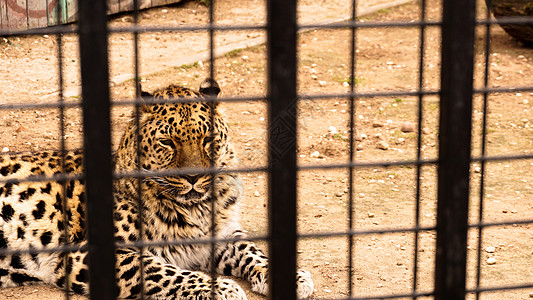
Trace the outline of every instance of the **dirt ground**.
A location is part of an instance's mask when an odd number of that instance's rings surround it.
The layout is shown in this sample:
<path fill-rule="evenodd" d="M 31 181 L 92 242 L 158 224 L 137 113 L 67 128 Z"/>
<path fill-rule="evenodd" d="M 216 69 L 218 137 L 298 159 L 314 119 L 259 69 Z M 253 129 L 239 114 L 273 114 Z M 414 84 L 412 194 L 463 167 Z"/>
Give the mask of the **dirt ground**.
<path fill-rule="evenodd" d="M 435 232 L 429 231 L 419 233 L 369 234 L 354 237 L 353 257 L 353 293 L 356 297 L 411 293 L 416 277 L 416 290 L 421 293 L 432 291 L 435 254 Z M 420 206 L 416 205 L 416 168 L 409 166 L 354 169 L 353 227 L 360 231 L 415 227 L 418 206 L 421 226 L 434 226 L 436 213 L 436 167 L 430 164 L 421 168 Z M 357 34 L 356 89 L 362 92 L 412 91 L 418 88 L 420 29 L 408 27 L 360 29 Z M 416 159 L 418 98 L 414 97 L 367 97 L 355 101 L 356 139 L 355 159 L 360 162 L 368 162 Z M 54 36 L 8 38 L 0 41 L 0 71 L 3 75 L 0 96 L 1 105 L 51 103 L 58 100 L 57 40 Z M 487 227 L 482 231 L 481 260 L 477 260 L 479 231 L 473 228 L 469 233 L 468 289 L 476 288 L 476 269 L 479 263 L 481 270 L 480 287 L 491 287 L 532 283 L 533 247 L 533 225 L 513 225 Z M 483 210 L 480 214 L 480 163 L 472 163 L 470 222 L 508 222 L 533 219 L 533 160 L 507 160 L 486 163 Z M 305 167 L 346 163 L 349 158 L 349 101 L 343 98 L 304 100 L 299 102 L 298 135 L 299 163 Z M 196 88 L 209 71 L 207 62 L 175 66 L 180 58 L 207 50 L 207 32 L 140 34 L 140 66 L 145 90 L 152 90 L 173 83 Z M 303 94 L 336 94 L 349 91 L 350 57 L 350 30 L 321 29 L 302 33 L 299 37 L 299 92 Z M 299 172 L 299 231 L 303 234 L 342 232 L 348 230 L 348 171 L 344 169 L 321 169 L 309 167 Z M 531 154 L 533 150 L 533 92 L 509 92 L 489 94 L 486 153 L 492 156 Z M 311 272 L 315 283 L 314 299 L 334 299 L 348 297 L 348 238 L 338 237 L 307 237 L 299 241 L 299 265 Z M 34 151 L 60 148 L 58 109 L 36 109 L 0 110 L 0 147 L 10 151 Z M 231 137 L 244 167 L 266 166 L 266 106 L 263 100 L 222 104 L 226 112 Z M 222 88 L 224 97 L 265 96 L 266 57 L 264 45 L 229 52 L 216 60 L 215 76 Z M 511 87 L 530 86 L 533 78 L 533 49 L 524 48 L 498 27 L 492 27 L 488 87 Z M 131 34 L 116 33 L 110 37 L 110 61 L 114 107 L 112 115 L 115 145 L 132 109 L 119 103 L 133 96 L 133 85 L 124 74 L 134 74 Z M 243 227 L 253 236 L 265 235 L 267 228 L 267 205 L 266 174 L 251 172 L 242 174 L 245 185 L 242 214 Z M 180 5 L 151 9 L 141 13 L 141 23 L 150 25 L 203 24 L 207 21 L 207 8 L 194 2 L 188 2 Z M 264 24 L 264 1 L 252 0 L 240 7 L 232 1 L 218 0 L 216 21 L 220 24 Z M 62 38 L 65 94 L 66 103 L 76 103 L 80 100 L 76 89 L 80 86 L 77 41 L 73 35 Z M 423 102 L 421 158 L 436 159 L 439 104 L 436 96 L 425 96 Z M 439 28 L 427 27 L 425 37 L 423 89 L 434 90 L 439 89 L 440 51 Z M 314 22 L 349 14 L 349 1 L 306 0 L 300 3 L 300 22 Z M 62 292 L 49 287 L 31 286 L 0 290 L 0 299 L 58 299 Z M 411 3 L 363 17 L 363 21 L 417 21 L 419 14 L 418 4 Z M 66 110 L 64 142 L 68 148 L 80 148 L 82 126 L 79 107 Z M 473 155 L 480 156 L 483 113 L 482 95 L 476 95 L 474 104 Z M 484 54 L 484 28 L 479 27 L 476 42 L 475 88 L 483 88 Z M 230 31 L 215 35 L 218 46 L 261 36 L 259 31 Z M 533 288 L 482 293 L 480 299 L 529 299 Z M 426 17 L 438 21 L 440 1 L 430 0 Z M 131 25 L 132 16 L 125 14 L 112 19 L 111 27 Z M 242 283 L 250 299 L 265 299 L 249 291 L 247 283 Z M 480 2 L 479 15 L 484 17 L 485 7 Z M 414 275 L 414 258 L 419 269 Z M 377 3 L 361 1 L 362 6 Z"/>

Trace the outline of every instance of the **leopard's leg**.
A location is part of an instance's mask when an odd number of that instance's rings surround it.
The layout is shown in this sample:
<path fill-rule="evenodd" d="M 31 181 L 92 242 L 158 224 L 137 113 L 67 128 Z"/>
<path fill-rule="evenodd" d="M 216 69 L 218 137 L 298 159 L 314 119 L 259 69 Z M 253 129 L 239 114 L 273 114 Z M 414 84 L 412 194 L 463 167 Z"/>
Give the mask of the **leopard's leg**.
<path fill-rule="evenodd" d="M 189 299 L 193 300 L 206 299 L 212 299 L 212 294 L 214 290 L 215 300 L 243 300 L 247 299 L 243 290 L 233 281 L 229 279 L 215 279 L 213 289 L 212 286 L 213 282 L 210 276 L 201 272 L 197 272 L 181 269 L 174 265 L 166 263 L 160 258 L 152 255 L 147 251 L 143 256 L 143 277 L 144 295 L 150 299 Z M 136 298 L 140 296 L 141 292 L 141 281 L 140 260 L 139 253 L 132 249 L 119 249 L 117 252 L 117 276 L 120 293 L 118 298 Z"/>
<path fill-rule="evenodd" d="M 237 242 L 227 243 L 222 247 L 218 248 L 215 263 L 215 267 L 218 273 L 230 276 L 240 277 L 250 282 L 253 291 L 265 295 L 268 293 L 268 259 L 254 243 L 249 241 L 235 241 Z M 297 294 L 300 299 L 308 298 L 313 293 L 314 285 L 310 273 L 300 268 L 297 272 Z M 244 239 L 244 234 L 240 231 L 236 231 L 232 236 Z"/>
<path fill-rule="evenodd" d="M 66 285 L 68 286 L 67 290 L 74 292 L 78 294 L 87 295 L 89 291 L 88 285 L 89 277 L 87 260 L 88 258 L 87 252 L 80 252 L 78 251 L 59 256 L 57 265 L 55 271 L 57 276 L 56 281 L 52 283 L 64 290 Z"/>

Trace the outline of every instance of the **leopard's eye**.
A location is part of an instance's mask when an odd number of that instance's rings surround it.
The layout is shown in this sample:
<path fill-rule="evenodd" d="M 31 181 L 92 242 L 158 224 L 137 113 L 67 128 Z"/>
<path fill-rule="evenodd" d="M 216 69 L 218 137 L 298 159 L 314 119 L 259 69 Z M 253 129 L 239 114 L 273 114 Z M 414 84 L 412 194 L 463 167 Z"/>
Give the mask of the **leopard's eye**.
<path fill-rule="evenodd" d="M 175 144 L 173 140 L 172 139 L 164 138 L 163 139 L 159 139 L 159 143 L 164 146 L 170 147 L 174 148 L 175 146 Z"/>
<path fill-rule="evenodd" d="M 208 136 L 204 137 L 204 144 L 209 143 L 211 143 L 214 139 L 214 137 L 212 136 Z"/>

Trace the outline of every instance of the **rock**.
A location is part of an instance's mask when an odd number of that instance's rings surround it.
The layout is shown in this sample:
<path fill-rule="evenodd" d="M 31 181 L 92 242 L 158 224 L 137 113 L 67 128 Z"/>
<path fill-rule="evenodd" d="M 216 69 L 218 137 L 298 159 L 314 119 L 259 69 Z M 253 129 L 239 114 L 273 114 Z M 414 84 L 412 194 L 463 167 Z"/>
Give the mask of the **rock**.
<path fill-rule="evenodd" d="M 323 87 L 324 86 L 326 86 L 327 82 L 325 81 L 318 81 L 319 85 Z"/>
<path fill-rule="evenodd" d="M 491 6 L 491 10 L 496 18 L 507 17 L 529 17 L 533 16 L 533 3 L 529 0 L 492 0 L 490 1 L 486 0 L 487 4 L 490 2 Z M 529 47 L 533 47 L 533 24 L 499 24 L 509 35 L 525 44 Z"/>
<path fill-rule="evenodd" d="M 489 257 L 491 258 L 488 258 L 486 262 L 488 265 L 492 265 L 496 264 L 497 260 L 493 257 Z"/>
<path fill-rule="evenodd" d="M 401 128 L 400 130 L 405 133 L 412 132 L 414 131 L 414 124 L 409 122 L 404 122 L 403 124 L 402 122 Z"/>
<path fill-rule="evenodd" d="M 396 142 L 396 144 L 403 144 L 405 141 L 405 139 L 403 138 L 398 138 Z"/>
<path fill-rule="evenodd" d="M 384 125 L 383 123 L 378 121 L 374 121 L 372 124 L 373 127 L 375 128 L 379 127 L 383 127 Z"/>
<path fill-rule="evenodd" d="M 488 253 L 494 253 L 495 251 L 495 247 L 491 246 L 489 246 L 485 248 L 485 251 Z"/>
<path fill-rule="evenodd" d="M 317 151 L 316 151 L 312 153 L 311 152 L 310 157 L 315 158 L 319 158 L 321 156 L 319 152 Z"/>
<path fill-rule="evenodd" d="M 375 216 L 375 214 L 373 213 L 368 213 L 368 217 L 370 218 L 374 218 Z"/>
<path fill-rule="evenodd" d="M 383 150 L 388 150 L 389 148 L 389 144 L 387 142 L 383 141 L 379 141 L 376 145 L 377 148 Z"/>
<path fill-rule="evenodd" d="M 332 126 L 331 126 L 328 128 L 328 132 L 331 134 L 335 134 L 339 132 L 337 130 L 336 127 Z"/>
<path fill-rule="evenodd" d="M 358 151 L 362 151 L 364 149 L 363 144 L 359 144 L 356 146 L 356 150 Z"/>

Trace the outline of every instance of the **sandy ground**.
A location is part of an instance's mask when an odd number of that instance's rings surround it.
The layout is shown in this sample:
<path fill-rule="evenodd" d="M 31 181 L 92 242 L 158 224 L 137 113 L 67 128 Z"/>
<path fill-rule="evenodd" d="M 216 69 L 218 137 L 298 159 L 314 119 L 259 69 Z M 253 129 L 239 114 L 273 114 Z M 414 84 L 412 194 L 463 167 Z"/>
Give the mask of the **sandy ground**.
<path fill-rule="evenodd" d="M 432 291 L 435 233 L 429 231 L 420 233 L 371 234 L 354 237 L 353 255 L 353 294 L 359 297 L 411 293 L 415 277 L 418 292 Z M 364 92 L 409 91 L 418 89 L 418 66 L 420 31 L 414 27 L 360 29 L 357 34 L 356 89 Z M 409 129 L 417 126 L 417 97 L 369 97 L 356 100 L 356 161 L 415 160 L 417 134 Z M 416 224 L 415 169 L 411 166 L 383 168 L 362 168 L 354 170 L 353 223 L 356 230 L 377 230 L 387 228 L 410 228 Z M 14 37 L 0 42 L 0 69 L 3 75 L 0 96 L 2 104 L 52 103 L 58 99 L 56 37 Z M 477 261 L 479 231 L 472 229 L 469 233 L 468 288 L 476 288 L 476 266 L 481 268 L 480 286 L 487 287 L 532 283 L 533 233 L 531 225 L 508 225 L 487 228 L 482 231 L 481 260 Z M 482 215 L 484 222 L 494 222 L 533 219 L 533 162 L 529 160 L 492 161 L 486 164 L 484 210 L 479 212 L 479 163 L 472 164 L 471 223 L 477 223 Z M 299 102 L 298 135 L 299 163 L 309 167 L 347 162 L 349 155 L 349 104 L 346 98 L 303 100 Z M 209 63 L 180 64 L 180 57 L 199 54 L 207 49 L 207 32 L 141 33 L 140 40 L 140 63 L 144 89 L 151 90 L 173 83 L 196 87 L 208 73 Z M 348 30 L 321 29 L 302 33 L 299 38 L 299 92 L 303 94 L 340 93 L 349 91 L 350 34 Z M 303 234 L 337 232 L 348 230 L 348 173 L 346 169 L 321 169 L 314 167 L 299 172 L 299 231 Z M 492 93 L 488 98 L 487 155 L 531 154 L 533 147 L 533 92 Z M 299 264 L 313 274 L 316 300 L 348 297 L 348 243 L 346 237 L 319 237 L 300 240 Z M 0 146 L 13 151 L 35 151 L 60 147 L 58 109 L 19 109 L 0 111 Z M 266 106 L 263 100 L 223 104 L 233 140 L 244 167 L 266 166 Z M 215 73 L 225 97 L 265 95 L 266 48 L 261 45 L 230 52 L 216 60 Z M 492 28 L 489 79 L 489 87 L 528 86 L 533 78 L 533 50 L 525 48 L 505 34 L 499 27 Z M 267 226 L 266 173 L 243 173 L 246 196 L 243 200 L 242 224 L 251 236 L 265 235 Z M 133 73 L 132 35 L 116 33 L 110 37 L 110 60 L 113 100 L 117 103 L 133 96 L 133 86 L 126 76 Z M 180 5 L 148 10 L 141 13 L 141 23 L 147 25 L 199 25 L 207 23 L 207 8 L 192 2 Z M 252 0 L 240 6 L 231 1 L 218 0 L 216 21 L 220 24 L 264 24 L 264 1 Z M 423 108 L 421 156 L 435 159 L 438 147 L 438 97 L 423 97 Z M 434 226 L 436 211 L 436 167 L 429 164 L 421 169 L 421 185 L 419 206 L 420 226 Z M 428 27 L 425 39 L 423 88 L 431 90 L 439 89 L 440 37 L 438 28 Z M 79 68 L 76 37 L 66 35 L 62 40 L 66 95 L 67 103 L 78 103 Z M 309 1 L 300 1 L 300 22 L 317 22 L 349 14 L 349 1 Z M 0 299 L 59 299 L 61 291 L 43 285 L 0 290 Z M 414 3 L 363 17 L 363 21 L 416 21 L 420 10 Z M 74 107 L 66 111 L 64 138 L 68 148 L 79 148 L 81 144 L 81 128 L 80 110 Z M 261 37 L 259 31 L 231 31 L 216 34 L 216 44 L 220 46 Z M 478 157 L 481 147 L 482 96 L 476 94 L 474 106 L 473 155 Z M 482 88 L 484 61 L 484 30 L 479 28 L 476 43 L 475 87 Z M 527 299 L 533 289 L 481 293 L 481 299 Z M 118 105 L 113 108 L 114 139 L 116 144 L 131 108 Z M 428 19 L 439 19 L 439 1 L 428 1 Z M 131 15 L 121 15 L 110 21 L 113 27 L 131 25 Z M 242 283 L 250 299 L 265 299 L 249 291 L 247 283 Z M 377 2 L 359 1 L 363 7 Z M 479 6 L 479 15 L 484 16 L 484 6 Z M 487 264 L 489 258 L 496 259 L 494 264 Z M 416 258 L 418 265 L 416 273 L 413 266 Z"/>

